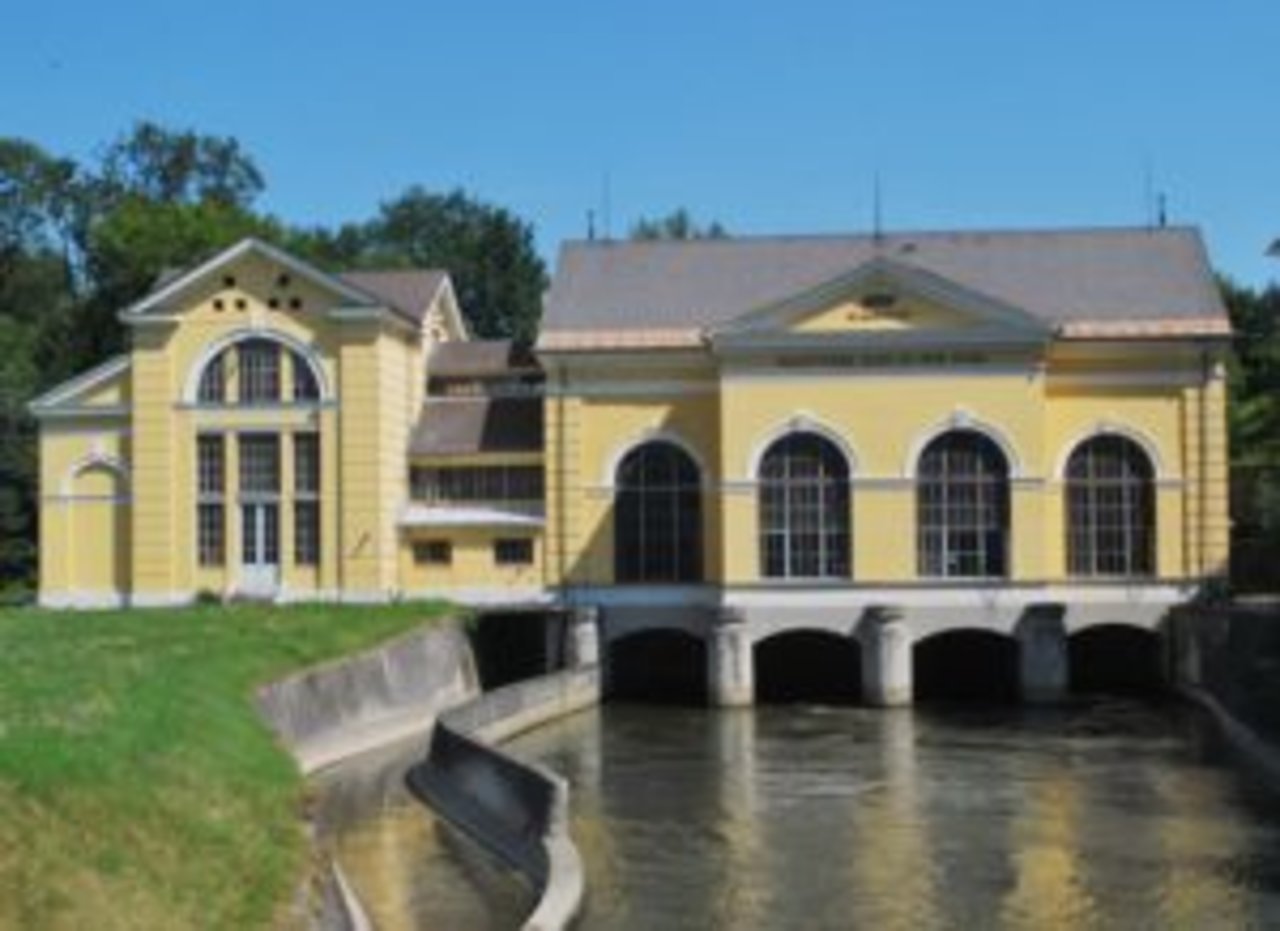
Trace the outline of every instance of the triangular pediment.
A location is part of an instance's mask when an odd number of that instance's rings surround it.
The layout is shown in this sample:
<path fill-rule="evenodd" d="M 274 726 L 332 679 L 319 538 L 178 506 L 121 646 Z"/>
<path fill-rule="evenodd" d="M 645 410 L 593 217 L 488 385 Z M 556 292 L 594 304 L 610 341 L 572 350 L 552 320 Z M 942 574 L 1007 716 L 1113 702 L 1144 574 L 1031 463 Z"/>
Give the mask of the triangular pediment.
<path fill-rule="evenodd" d="M 276 283 L 291 285 L 295 280 L 325 294 L 335 303 L 359 307 L 377 305 L 377 301 L 368 294 L 274 246 L 253 238 L 246 238 L 193 268 L 166 278 L 150 293 L 120 313 L 121 319 L 127 322 L 179 312 L 202 298 L 206 292 L 224 287 L 237 288 L 245 283 L 237 272 L 256 272 L 266 267 L 274 271 Z M 265 284 L 255 290 L 268 290 L 271 285 Z M 286 302 L 291 298 L 281 295 Z"/>
<path fill-rule="evenodd" d="M 776 342 L 780 345 L 887 344 L 923 341 L 950 342 L 1039 342 L 1050 336 L 1050 327 L 1021 309 L 926 270 L 893 259 L 875 258 L 812 288 L 748 312 L 716 329 L 711 335 L 712 342 L 726 347 Z"/>

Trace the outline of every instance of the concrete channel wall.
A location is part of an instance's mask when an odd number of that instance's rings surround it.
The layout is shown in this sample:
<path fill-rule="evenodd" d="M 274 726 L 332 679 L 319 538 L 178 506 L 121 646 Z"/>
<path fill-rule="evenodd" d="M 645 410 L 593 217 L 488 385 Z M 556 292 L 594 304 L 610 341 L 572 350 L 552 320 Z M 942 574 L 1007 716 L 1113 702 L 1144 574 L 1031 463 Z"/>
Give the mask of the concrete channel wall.
<path fill-rule="evenodd" d="M 1191 605 L 1178 609 L 1170 617 L 1168 639 L 1174 684 L 1183 695 L 1205 708 L 1218 722 L 1227 741 L 1273 784 L 1280 785 L 1280 604 L 1263 605 Z"/>
<path fill-rule="evenodd" d="M 260 688 L 256 697 L 259 712 L 297 759 L 304 772 L 310 773 L 356 754 L 423 731 L 438 714 L 478 694 L 479 684 L 472 653 L 465 633 L 455 621 L 444 620 L 402 636 L 382 646 L 357 655 L 318 666 Z"/>
<path fill-rule="evenodd" d="M 565 780 L 549 769 L 520 761 L 495 745 L 520 732 L 594 705 L 600 700 L 599 666 L 590 665 L 510 685 L 478 696 L 438 717 L 428 758 L 408 775 L 411 788 L 445 817 L 523 873 L 540 889 L 539 903 L 523 927 L 528 931 L 550 931 L 567 927 L 579 911 L 585 889 L 581 860 L 568 832 L 569 789 Z"/>

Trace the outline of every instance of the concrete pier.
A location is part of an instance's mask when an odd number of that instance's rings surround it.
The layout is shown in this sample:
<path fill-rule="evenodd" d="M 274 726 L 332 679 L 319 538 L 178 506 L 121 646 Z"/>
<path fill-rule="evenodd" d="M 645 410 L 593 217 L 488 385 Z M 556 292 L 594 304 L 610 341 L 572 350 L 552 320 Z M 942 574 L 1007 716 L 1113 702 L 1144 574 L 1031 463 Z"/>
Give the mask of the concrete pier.
<path fill-rule="evenodd" d="M 600 637 L 599 622 L 600 612 L 598 608 L 590 606 L 576 607 L 571 613 L 570 618 L 571 631 L 569 660 L 571 668 L 580 668 L 598 665 L 600 660 Z"/>
<path fill-rule="evenodd" d="M 754 701 L 754 655 L 746 624 L 738 612 L 729 608 L 721 608 L 712 627 L 708 653 L 710 696 L 711 703 L 721 707 L 750 706 Z"/>
<path fill-rule="evenodd" d="M 863 694 L 867 704 L 884 707 L 910 705 L 913 699 L 912 668 L 912 645 L 909 631 L 901 610 L 892 606 L 872 606 L 867 609 L 859 626 L 861 644 Z"/>
<path fill-rule="evenodd" d="M 1069 682 L 1069 663 L 1067 634 L 1064 622 L 1066 605 L 1055 603 L 1031 604 L 1016 625 L 1015 633 L 1019 646 L 1019 669 L 1021 696 L 1024 702 L 1041 704 L 1058 702 L 1066 698 Z"/>

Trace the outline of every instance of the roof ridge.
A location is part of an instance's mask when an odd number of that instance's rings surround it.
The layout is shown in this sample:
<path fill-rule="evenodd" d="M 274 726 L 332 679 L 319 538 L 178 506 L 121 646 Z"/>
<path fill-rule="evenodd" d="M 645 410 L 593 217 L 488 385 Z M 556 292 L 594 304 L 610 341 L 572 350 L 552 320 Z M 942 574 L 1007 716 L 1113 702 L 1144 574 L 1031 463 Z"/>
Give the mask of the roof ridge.
<path fill-rule="evenodd" d="M 625 247 L 648 248 L 667 248 L 693 245 L 714 247 L 746 243 L 772 243 L 838 241 L 872 241 L 879 238 L 885 241 L 920 239 L 960 239 L 986 237 L 1019 238 L 1112 234 L 1149 234 L 1155 236 L 1174 234 L 1184 235 L 1198 233 L 1199 226 L 1191 223 L 1162 226 L 1132 225 L 1097 225 L 1049 227 L 929 228 L 886 231 L 878 235 L 874 232 L 756 233 L 732 234 L 724 237 L 685 239 L 568 239 L 562 242 L 562 248 L 592 247 L 609 248 Z"/>

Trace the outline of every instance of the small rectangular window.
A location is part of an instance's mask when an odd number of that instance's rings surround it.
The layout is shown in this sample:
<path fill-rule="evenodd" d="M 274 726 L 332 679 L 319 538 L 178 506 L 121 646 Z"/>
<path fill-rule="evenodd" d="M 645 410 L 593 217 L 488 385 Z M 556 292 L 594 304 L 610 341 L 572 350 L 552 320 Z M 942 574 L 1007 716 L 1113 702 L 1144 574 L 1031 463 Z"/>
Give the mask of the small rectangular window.
<path fill-rule="evenodd" d="M 225 557 L 224 508 L 223 503 L 210 503 L 202 502 L 197 505 L 198 526 L 197 530 L 198 556 L 199 565 L 203 567 L 214 567 L 223 566 Z"/>
<path fill-rule="evenodd" d="M 503 566 L 530 565 L 534 562 L 533 551 L 533 540 L 526 538 L 517 538 L 515 539 L 499 539 L 494 541 L 494 560 L 496 565 Z"/>
<path fill-rule="evenodd" d="M 413 543 L 413 554 L 415 563 L 421 565 L 448 566 L 452 565 L 452 543 L 447 540 L 427 540 Z"/>

